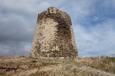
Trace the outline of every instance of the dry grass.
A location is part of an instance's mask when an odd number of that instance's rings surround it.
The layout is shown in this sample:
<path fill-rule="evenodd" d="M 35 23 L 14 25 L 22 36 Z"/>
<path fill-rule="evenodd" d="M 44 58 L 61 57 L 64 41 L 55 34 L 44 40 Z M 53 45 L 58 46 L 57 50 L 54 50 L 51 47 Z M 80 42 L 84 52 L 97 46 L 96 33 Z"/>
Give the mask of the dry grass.
<path fill-rule="evenodd" d="M 113 58 L 99 58 L 101 59 L 97 58 L 81 58 L 76 62 L 75 60 L 67 58 L 63 59 L 64 58 L 41 58 L 37 59 L 29 57 L 0 57 L 0 76 L 115 76 L 114 72 L 115 66 L 114 68 L 115 61 L 114 61 L 115 59 Z M 105 69 L 105 66 L 109 68 Z"/>
<path fill-rule="evenodd" d="M 108 72 L 114 73 L 115 75 L 115 58 L 113 57 L 94 57 L 96 58 L 91 57 L 89 58 L 85 58 L 79 59 L 79 63 L 85 65 L 89 66 L 93 68 L 102 70 Z"/>

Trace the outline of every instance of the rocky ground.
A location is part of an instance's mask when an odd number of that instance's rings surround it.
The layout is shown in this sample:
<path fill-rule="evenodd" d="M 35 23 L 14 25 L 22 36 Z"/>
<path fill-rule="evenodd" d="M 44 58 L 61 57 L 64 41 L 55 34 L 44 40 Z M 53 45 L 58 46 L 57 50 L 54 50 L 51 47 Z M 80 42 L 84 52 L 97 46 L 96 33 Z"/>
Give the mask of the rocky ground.
<path fill-rule="evenodd" d="M 115 58 L 109 57 L 105 57 L 89 58 L 80 58 L 76 59 L 72 60 L 74 59 L 64 58 L 41 58 L 37 59 L 39 58 L 25 57 L 0 57 L 0 76 L 115 76 Z"/>

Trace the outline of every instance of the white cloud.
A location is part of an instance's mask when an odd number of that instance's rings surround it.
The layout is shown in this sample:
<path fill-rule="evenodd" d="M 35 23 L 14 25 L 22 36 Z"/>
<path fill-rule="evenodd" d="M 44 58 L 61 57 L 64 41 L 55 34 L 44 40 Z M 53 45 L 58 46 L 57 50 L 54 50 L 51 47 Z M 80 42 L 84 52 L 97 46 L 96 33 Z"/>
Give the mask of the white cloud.
<path fill-rule="evenodd" d="M 3 7 L 8 9 L 9 10 L 17 11 L 20 12 L 24 12 L 28 13 L 33 14 L 36 12 L 40 12 L 38 11 L 43 10 L 49 7 L 50 6 L 59 6 L 59 3 L 60 5 L 63 1 L 64 0 L 60 1 L 62 0 L 56 0 L 58 1 L 54 0 L 56 1 L 51 0 L 53 1 L 49 0 L 17 0 L 19 1 L 15 0 L 0 0 L 0 7 Z"/>
<path fill-rule="evenodd" d="M 70 2 L 70 3 L 68 2 L 69 5 L 71 3 L 71 7 L 70 5 L 71 8 L 70 8 L 73 12 L 74 13 L 78 16 L 75 17 L 79 17 L 77 18 L 82 17 L 83 17 L 90 14 L 91 12 L 92 9 L 93 11 L 92 7 L 94 6 L 95 1 L 93 0 L 94 1 L 90 0 L 76 0 L 78 1 L 75 0 L 71 1 Z"/>
<path fill-rule="evenodd" d="M 114 29 L 115 29 L 114 23 L 115 24 L 114 20 L 108 19 L 108 20 L 102 23 L 92 27 L 87 28 L 82 25 L 78 25 L 73 27 L 76 29 L 74 29 L 76 37 L 78 49 L 80 55 L 87 55 L 91 56 L 104 55 L 110 55 L 115 54 L 115 46 L 114 48 L 115 42 L 115 33 Z"/>

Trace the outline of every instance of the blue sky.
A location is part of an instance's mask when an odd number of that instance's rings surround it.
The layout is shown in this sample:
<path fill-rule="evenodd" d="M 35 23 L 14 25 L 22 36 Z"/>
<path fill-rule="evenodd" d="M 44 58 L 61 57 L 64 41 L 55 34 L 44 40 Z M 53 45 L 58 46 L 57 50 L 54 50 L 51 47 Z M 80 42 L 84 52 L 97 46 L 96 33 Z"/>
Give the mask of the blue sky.
<path fill-rule="evenodd" d="M 0 0 L 0 55 L 28 55 L 30 52 L 32 40 L 34 33 L 35 26 L 36 24 L 37 14 L 41 12 L 51 6 L 53 6 L 65 11 L 70 14 L 72 20 L 74 32 L 75 37 L 79 54 L 79 56 L 99 56 L 103 55 L 110 56 L 115 56 L 115 0 Z"/>

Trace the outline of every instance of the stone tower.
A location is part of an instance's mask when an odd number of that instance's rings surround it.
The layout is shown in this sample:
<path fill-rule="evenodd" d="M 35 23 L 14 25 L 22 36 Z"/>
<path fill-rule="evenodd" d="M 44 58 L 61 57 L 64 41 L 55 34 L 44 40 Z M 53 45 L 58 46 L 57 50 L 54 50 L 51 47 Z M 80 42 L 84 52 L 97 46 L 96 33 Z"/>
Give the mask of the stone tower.
<path fill-rule="evenodd" d="M 76 57 L 77 55 L 77 49 L 75 43 L 75 38 L 74 40 L 72 25 L 70 17 L 67 13 L 60 10 L 54 7 L 50 7 L 45 11 L 44 11 L 38 15 L 36 30 L 33 42 L 32 49 L 32 56 L 35 57 Z"/>

